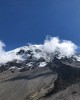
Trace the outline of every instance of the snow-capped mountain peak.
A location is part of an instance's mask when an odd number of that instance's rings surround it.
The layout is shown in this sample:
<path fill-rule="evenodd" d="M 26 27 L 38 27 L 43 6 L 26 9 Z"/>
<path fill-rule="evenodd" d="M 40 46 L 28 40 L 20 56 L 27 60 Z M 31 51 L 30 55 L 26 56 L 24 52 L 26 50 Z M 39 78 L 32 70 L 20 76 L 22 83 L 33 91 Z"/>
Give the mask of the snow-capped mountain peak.
<path fill-rule="evenodd" d="M 61 55 L 59 51 L 56 51 L 55 53 L 49 53 L 49 52 L 47 52 L 44 50 L 43 45 L 31 45 L 31 44 L 30 45 L 24 46 L 23 47 L 20 47 L 11 51 L 7 52 L 7 54 L 10 54 L 15 56 L 18 56 L 16 58 L 20 58 L 18 60 L 27 60 L 28 58 L 32 57 L 32 58 L 37 60 L 41 58 L 45 59 L 45 61 L 49 62 L 50 61 L 55 58 L 54 57 L 56 56 L 59 59 L 67 57 L 67 58 L 71 58 L 71 57 L 75 58 L 77 61 L 80 61 L 80 55 L 79 54 L 75 54 L 71 56 L 65 56 L 65 55 Z M 21 59 L 20 59 L 21 58 Z"/>
<path fill-rule="evenodd" d="M 43 45 L 31 45 L 31 44 L 26 46 L 20 47 L 11 51 L 9 51 L 8 50 L 7 55 L 11 55 L 14 59 L 10 60 L 12 61 L 7 61 L 6 63 L 2 63 L 1 66 L 7 66 L 7 68 L 11 69 L 12 66 L 12 69 L 16 67 L 19 69 L 22 68 L 32 69 L 36 67 L 44 67 L 48 65 L 50 63 L 54 62 L 56 57 L 57 60 L 60 60 L 62 62 L 66 62 L 67 64 L 71 64 L 77 62 L 75 61 L 80 62 L 80 56 L 79 54 L 75 54 L 71 56 L 69 56 L 61 55 L 59 51 L 56 51 L 52 53 L 52 52 L 50 53 L 45 51 Z"/>

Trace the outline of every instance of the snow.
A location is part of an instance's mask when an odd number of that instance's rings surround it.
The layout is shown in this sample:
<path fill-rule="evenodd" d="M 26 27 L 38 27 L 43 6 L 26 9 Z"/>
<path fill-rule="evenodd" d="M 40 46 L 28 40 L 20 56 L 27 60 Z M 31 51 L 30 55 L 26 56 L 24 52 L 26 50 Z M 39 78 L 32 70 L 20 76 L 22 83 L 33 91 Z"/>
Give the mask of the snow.
<path fill-rule="evenodd" d="M 43 45 L 35 45 L 29 44 L 29 45 L 21 47 L 18 48 L 11 51 L 8 51 L 7 54 L 9 54 L 15 59 L 13 60 L 17 60 L 17 63 L 21 62 L 22 60 L 22 62 L 30 58 L 31 56 L 33 61 L 35 60 L 39 60 L 40 58 L 44 58 L 46 62 L 41 62 L 39 66 L 39 67 L 43 67 L 47 64 L 45 63 L 51 61 L 51 59 L 53 59 L 55 55 L 55 54 L 50 53 L 52 54 L 50 54 L 45 51 L 44 52 Z M 78 61 L 80 61 L 80 55 L 74 55 L 73 58 L 74 58 Z M 57 57 L 59 59 L 66 57 L 64 55 L 60 55 L 60 52 Z M 20 50 L 24 50 L 24 53 L 20 55 L 19 53 L 17 56 L 17 54 Z M 31 63 L 28 63 L 28 66 L 32 66 Z M 30 50 L 31 52 L 30 53 L 26 52 Z M 69 58 L 68 56 L 67 58 Z"/>
<path fill-rule="evenodd" d="M 80 55 L 76 55 L 74 56 L 78 62 L 79 60 L 80 62 Z"/>
<path fill-rule="evenodd" d="M 15 69 L 17 67 L 14 66 L 12 67 L 8 68 L 10 69 Z"/>
<path fill-rule="evenodd" d="M 32 65 L 34 64 L 30 63 L 25 64 L 30 67 L 30 66 L 34 66 Z"/>
<path fill-rule="evenodd" d="M 41 62 L 38 67 L 44 67 L 48 64 L 46 62 Z"/>

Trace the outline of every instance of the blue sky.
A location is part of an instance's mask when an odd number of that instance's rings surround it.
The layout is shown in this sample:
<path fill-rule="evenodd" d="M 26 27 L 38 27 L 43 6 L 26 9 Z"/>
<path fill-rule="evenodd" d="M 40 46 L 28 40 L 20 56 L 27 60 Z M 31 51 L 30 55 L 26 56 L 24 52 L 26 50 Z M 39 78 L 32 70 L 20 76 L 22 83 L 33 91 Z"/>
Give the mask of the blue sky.
<path fill-rule="evenodd" d="M 28 43 L 43 43 L 44 39 L 45 39 L 46 35 L 57 36 L 58 36 L 62 39 L 65 39 L 70 40 L 77 44 L 78 45 L 80 45 L 80 0 L 0 0 L 0 40 L 1 40 L 7 45 L 6 50 L 10 50 L 20 46 L 26 45 Z"/>

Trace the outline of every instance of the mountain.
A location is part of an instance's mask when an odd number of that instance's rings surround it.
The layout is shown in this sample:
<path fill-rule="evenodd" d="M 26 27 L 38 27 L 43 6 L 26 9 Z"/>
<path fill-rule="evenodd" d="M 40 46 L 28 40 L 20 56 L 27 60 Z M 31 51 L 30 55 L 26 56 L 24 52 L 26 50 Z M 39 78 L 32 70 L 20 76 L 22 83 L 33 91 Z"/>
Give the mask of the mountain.
<path fill-rule="evenodd" d="M 36 67 L 45 67 L 54 62 L 55 58 L 58 60 L 59 60 L 64 63 L 65 62 L 66 64 L 70 64 L 71 65 L 72 63 L 72 67 L 73 65 L 74 67 L 76 62 L 76 67 L 79 67 L 80 57 L 80 55 L 79 54 L 75 54 L 71 56 L 69 56 L 61 55 L 59 51 L 55 51 L 55 53 L 50 53 L 45 51 L 42 45 L 26 45 L 28 46 L 24 46 L 11 51 L 7 52 L 8 55 L 14 55 L 15 57 L 16 58 L 11 61 L 8 61 L 5 63 L 0 64 L 0 66 L 1 70 L 0 71 L 2 71 L 10 69 L 22 70 L 26 70 L 33 69 Z"/>
<path fill-rule="evenodd" d="M 6 53 L 12 55 L 16 56 L 16 59 L 9 61 L 5 63 L 1 63 L 0 66 L 0 100 L 80 100 L 80 55 L 77 53 L 73 54 L 75 55 L 69 56 L 61 55 L 60 52 L 57 51 L 54 53 L 45 52 L 45 51 L 42 46 L 43 45 L 26 45 L 28 46 L 21 47 L 11 51 L 10 51 Z"/>

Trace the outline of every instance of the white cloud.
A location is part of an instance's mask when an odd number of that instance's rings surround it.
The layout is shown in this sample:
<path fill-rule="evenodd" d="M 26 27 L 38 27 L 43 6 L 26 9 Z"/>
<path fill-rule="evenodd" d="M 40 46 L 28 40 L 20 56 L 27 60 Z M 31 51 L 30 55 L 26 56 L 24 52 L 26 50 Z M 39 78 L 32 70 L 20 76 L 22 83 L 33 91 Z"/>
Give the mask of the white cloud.
<path fill-rule="evenodd" d="M 56 54 L 54 53 L 59 52 L 61 56 L 67 56 L 68 57 L 74 55 L 76 53 L 77 45 L 76 46 L 73 42 L 66 40 L 61 40 L 57 37 L 50 37 L 50 38 L 45 40 L 43 45 L 43 49 L 48 53 L 51 53 Z"/>
<path fill-rule="evenodd" d="M 54 57 L 52 56 L 57 52 L 58 52 L 60 56 L 65 56 L 69 57 L 75 54 L 76 53 L 77 45 L 76 46 L 73 42 L 66 40 L 61 40 L 57 37 L 50 37 L 50 38 L 45 40 L 44 43 L 45 44 L 37 45 L 38 48 L 42 47 L 40 48 L 43 48 L 43 51 L 46 52 L 47 52 L 47 54 L 51 54 L 47 57 L 49 58 L 47 59 L 52 59 L 50 58 L 49 57 L 52 57 L 50 56 Z M 22 60 L 20 56 L 10 52 L 6 52 L 4 48 L 5 46 L 5 45 L 1 40 L 0 43 L 0 63 L 5 63 L 9 61 L 11 61 L 15 59 L 17 59 Z M 41 54 L 37 55 L 38 54 L 34 55 L 37 57 L 41 56 Z M 44 54 L 45 57 L 46 55 L 46 54 L 45 52 Z M 39 45 L 40 47 L 38 47 Z"/>
<path fill-rule="evenodd" d="M 11 54 L 7 53 L 4 49 L 5 45 L 1 40 L 0 42 L 0 63 L 5 63 L 9 61 L 11 61 L 15 59 L 20 59 L 20 57 L 13 54 Z"/>

